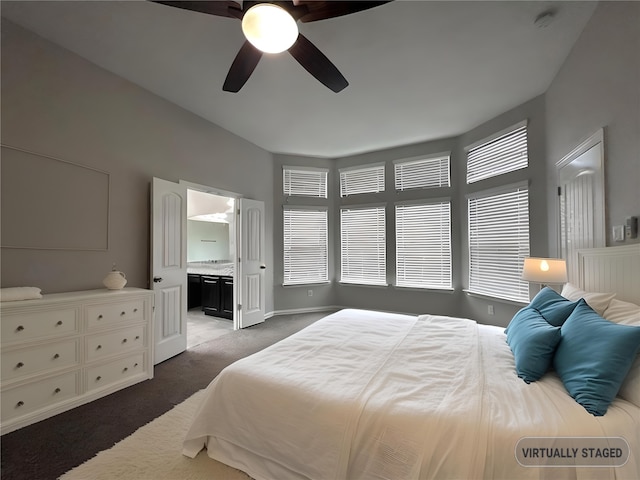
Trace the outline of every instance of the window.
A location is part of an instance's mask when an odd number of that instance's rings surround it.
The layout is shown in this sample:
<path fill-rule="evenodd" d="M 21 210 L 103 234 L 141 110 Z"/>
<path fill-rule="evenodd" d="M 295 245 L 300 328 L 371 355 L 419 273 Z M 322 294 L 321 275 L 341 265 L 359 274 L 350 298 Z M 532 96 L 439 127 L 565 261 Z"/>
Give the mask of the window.
<path fill-rule="evenodd" d="M 386 255 L 385 222 L 385 206 L 371 206 L 367 207 L 349 208 L 345 207 L 341 209 L 341 282 L 374 285 L 386 285 Z"/>
<path fill-rule="evenodd" d="M 300 167 L 283 167 L 283 194 L 290 196 L 302 196 L 323 198 L 327 198 L 327 169 Z"/>
<path fill-rule="evenodd" d="M 528 188 L 525 183 L 496 191 L 468 196 L 469 246 L 469 292 L 522 302 L 529 302 L 529 288 L 528 283 L 520 279 L 522 266 L 525 257 L 529 256 L 529 216 Z"/>
<path fill-rule="evenodd" d="M 450 159 L 448 154 L 429 158 L 425 158 L 402 160 L 394 162 L 395 188 L 398 192 L 410 189 L 421 188 L 450 187 Z"/>
<path fill-rule="evenodd" d="M 468 147 L 467 170 L 467 184 L 528 167 L 527 138 L 527 130 L 526 121 L 484 140 L 478 144 Z"/>
<path fill-rule="evenodd" d="M 452 284 L 451 249 L 451 210 L 449 200 L 423 204 L 397 204 L 395 208 L 396 214 L 396 285 L 404 287 L 433 288 L 451 288 Z"/>
<path fill-rule="evenodd" d="M 292 208 L 286 207 L 284 213 L 284 285 L 293 285 L 328 282 L 328 256 L 327 209 Z"/>
<path fill-rule="evenodd" d="M 366 193 L 377 193 L 385 190 L 385 175 L 384 164 L 378 164 L 365 167 L 361 167 L 345 169 L 340 169 L 340 195 L 343 197 L 350 195 Z"/>

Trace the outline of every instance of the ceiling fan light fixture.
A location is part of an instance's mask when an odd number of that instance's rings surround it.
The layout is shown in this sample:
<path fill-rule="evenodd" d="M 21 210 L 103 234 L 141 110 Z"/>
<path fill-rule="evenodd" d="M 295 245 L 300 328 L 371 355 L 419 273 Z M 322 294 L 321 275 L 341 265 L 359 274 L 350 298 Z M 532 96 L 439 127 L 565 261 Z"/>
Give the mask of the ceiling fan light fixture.
<path fill-rule="evenodd" d="M 280 53 L 290 48 L 295 42 L 298 36 L 298 30 L 296 22 L 290 14 L 283 8 L 274 4 L 266 3 L 260 3 L 252 7 L 246 11 L 242 19 L 242 31 L 249 42 L 258 49 L 266 53 Z"/>

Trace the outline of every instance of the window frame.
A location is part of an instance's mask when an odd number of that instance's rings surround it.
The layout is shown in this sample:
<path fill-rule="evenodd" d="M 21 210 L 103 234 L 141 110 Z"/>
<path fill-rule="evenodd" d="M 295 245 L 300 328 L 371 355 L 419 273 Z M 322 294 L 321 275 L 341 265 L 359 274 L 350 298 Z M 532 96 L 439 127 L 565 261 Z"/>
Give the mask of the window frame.
<path fill-rule="evenodd" d="M 287 205 L 283 207 L 283 286 L 294 286 L 329 283 L 329 259 L 328 208 L 323 206 L 314 207 L 310 206 L 291 206 Z M 303 258 L 308 261 L 310 254 L 319 260 L 324 260 L 322 266 L 315 271 L 319 275 L 313 276 L 300 275 L 300 272 L 312 273 L 312 263 L 305 262 L 294 263 L 294 269 L 298 274 L 288 274 L 288 265 L 291 265 L 291 238 L 287 233 L 292 231 L 291 226 L 294 229 L 301 226 L 302 218 L 297 218 L 295 222 L 291 220 L 287 221 L 287 212 L 299 212 L 308 214 L 317 213 L 324 214 L 324 235 L 323 242 L 316 243 L 314 244 L 312 240 L 297 247 L 305 250 L 297 254 L 294 258 Z M 311 231 L 307 238 L 312 236 Z M 295 244 L 295 237 L 292 242 Z"/>

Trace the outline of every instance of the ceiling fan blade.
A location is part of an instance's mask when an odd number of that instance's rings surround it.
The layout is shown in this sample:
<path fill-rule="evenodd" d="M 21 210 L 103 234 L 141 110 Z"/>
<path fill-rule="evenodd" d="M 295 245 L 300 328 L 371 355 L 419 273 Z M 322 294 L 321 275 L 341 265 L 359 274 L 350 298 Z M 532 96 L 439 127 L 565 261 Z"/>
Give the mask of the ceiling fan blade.
<path fill-rule="evenodd" d="M 234 92 L 238 92 L 244 85 L 254 70 L 262 56 L 262 52 L 255 48 L 249 41 L 245 41 L 235 58 L 226 77 L 223 87 L 223 91 Z"/>
<path fill-rule="evenodd" d="M 299 10 L 306 9 L 306 13 L 298 13 L 296 16 L 298 20 L 304 23 L 337 17 L 359 12 L 379 6 L 388 3 L 393 0 L 381 1 L 337 1 L 293 0 L 294 10 Z"/>
<path fill-rule="evenodd" d="M 237 2 L 228 0 L 226 1 L 168 1 L 150 0 L 154 3 L 157 3 L 168 6 L 217 16 L 241 19 L 243 14 L 241 5 Z"/>
<path fill-rule="evenodd" d="M 312 75 L 318 80 L 334 92 L 339 92 L 348 86 L 348 82 L 333 63 L 314 45 L 305 37 L 300 33 L 297 39 L 293 46 L 288 49 L 289 53 Z"/>

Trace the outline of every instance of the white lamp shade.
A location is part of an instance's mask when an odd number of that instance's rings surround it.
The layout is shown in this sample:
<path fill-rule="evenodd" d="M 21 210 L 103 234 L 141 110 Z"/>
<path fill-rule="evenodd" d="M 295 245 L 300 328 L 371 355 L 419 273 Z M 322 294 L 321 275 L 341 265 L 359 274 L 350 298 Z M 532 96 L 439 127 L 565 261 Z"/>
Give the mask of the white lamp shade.
<path fill-rule="evenodd" d="M 567 272 L 565 260 L 560 259 L 540 258 L 531 257 L 524 260 L 522 279 L 531 282 L 543 284 L 561 284 L 567 282 Z"/>
<path fill-rule="evenodd" d="M 242 19 L 242 29 L 245 36 L 256 48 L 266 53 L 279 53 L 285 51 L 294 44 L 298 36 L 298 30 L 296 22 L 290 14 L 284 9 L 277 5 L 266 3 L 262 3 L 253 6 L 245 13 Z"/>

